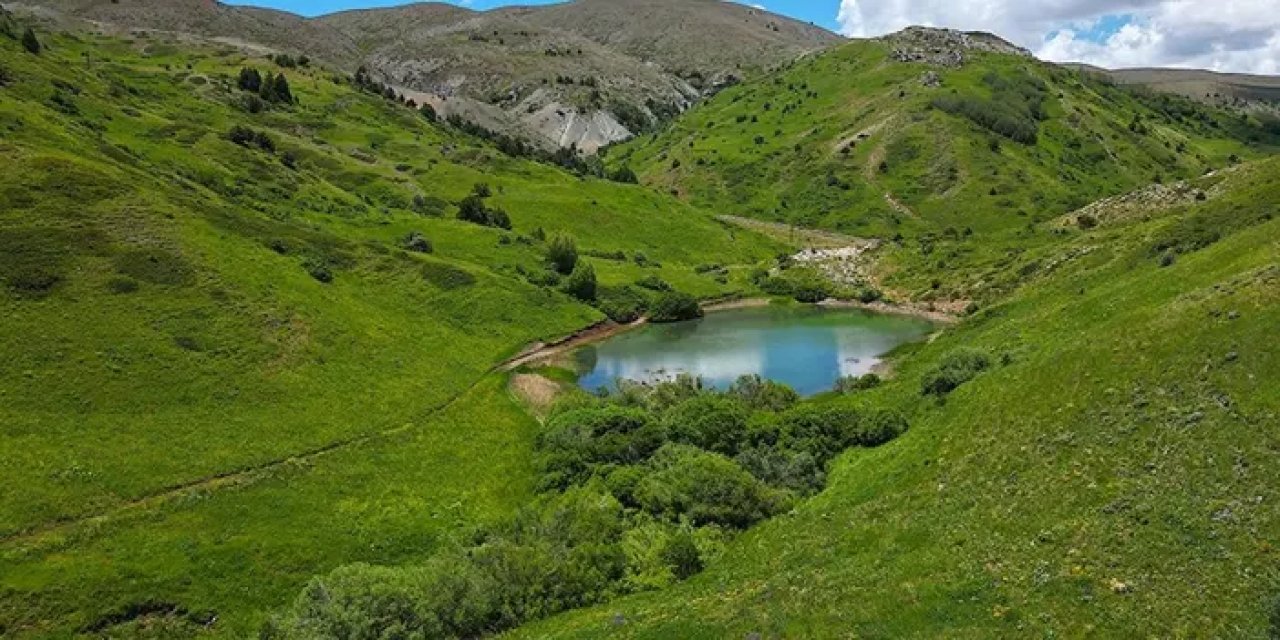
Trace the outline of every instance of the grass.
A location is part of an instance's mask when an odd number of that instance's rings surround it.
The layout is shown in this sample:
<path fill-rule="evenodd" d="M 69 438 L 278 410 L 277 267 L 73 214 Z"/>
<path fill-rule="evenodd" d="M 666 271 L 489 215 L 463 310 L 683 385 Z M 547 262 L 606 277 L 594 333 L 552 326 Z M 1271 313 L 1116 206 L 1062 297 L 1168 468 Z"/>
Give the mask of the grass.
<path fill-rule="evenodd" d="M 707 213 L 641 188 L 588 179 L 515 158 L 338 81 L 323 69 L 286 70 L 299 104 L 252 114 L 242 111 L 234 80 L 242 66 L 274 68 L 267 60 L 141 36 L 133 40 L 41 33 L 47 49 L 38 58 L 0 37 L 0 61 L 14 81 L 0 90 L 0 155 L 13 170 L 0 173 L 0 312 L 5 316 L 0 385 L 0 473 L 8 488 L 0 497 L 0 633 L 22 637 L 64 637 L 81 633 L 144 634 L 152 617 L 181 626 L 210 613 L 223 637 L 243 637 L 313 575 L 352 560 L 391 563 L 428 552 L 439 540 L 506 512 L 527 497 L 528 418 L 510 402 L 492 367 L 530 342 L 562 336 L 603 318 L 599 312 L 523 276 L 545 270 L 536 228 L 573 234 L 584 249 L 626 253 L 626 264 L 592 258 L 604 286 L 621 286 L 653 273 L 700 297 L 728 295 L 748 286 L 744 277 L 723 284 L 694 271 L 707 261 L 747 267 L 776 254 L 781 244 L 720 223 Z M 453 220 L 457 201 L 483 181 L 515 221 L 510 233 Z M 276 152 L 235 145 L 225 135 L 236 124 L 270 135 Z M 400 250 L 401 241 L 416 230 L 435 246 L 429 257 Z M 661 266 L 638 266 L 636 252 Z"/>
<path fill-rule="evenodd" d="M 900 408 L 910 416 L 912 430 L 885 448 L 849 453 L 838 462 L 824 494 L 739 538 L 707 572 L 665 592 L 645 594 L 522 629 L 511 637 L 843 637 L 850 633 L 862 637 L 1266 637 L 1279 577 L 1273 540 L 1280 531 L 1275 459 L 1280 357 L 1265 345 L 1278 320 L 1280 220 L 1259 221 L 1162 269 L 1147 245 L 1187 217 L 1275 209 L 1280 204 L 1272 185 L 1280 166 L 1274 159 L 1227 179 L 1225 196 L 1071 239 L 1058 248 L 1066 256 L 1088 245 L 1098 250 L 1024 283 L 1013 294 L 928 344 L 905 350 L 895 359 L 896 377 L 868 393 L 872 401 Z M 921 395 L 920 379 L 960 347 L 989 353 L 994 365 L 939 402 Z"/>
<path fill-rule="evenodd" d="M 0 90 L 0 157 L 20 170 L 0 173 L 0 356 L 0 635 L 7 637 L 248 637 L 312 577 L 351 562 L 408 564 L 511 514 L 533 494 L 532 441 L 538 427 L 491 368 L 529 342 L 568 334 L 602 315 L 537 282 L 545 247 L 534 231 L 572 233 L 590 260 L 605 287 L 617 288 L 653 275 L 702 298 L 750 293 L 749 273 L 785 247 L 786 227 L 746 228 L 714 216 L 740 214 L 890 240 L 877 254 L 882 279 L 915 300 L 967 298 L 979 302 L 965 322 L 894 354 L 894 376 L 856 401 L 903 412 L 912 429 L 891 444 L 838 457 L 826 491 L 732 540 L 704 572 L 684 583 L 543 621 L 512 633 L 514 637 L 823 637 L 1266 636 L 1280 589 L 1277 472 L 1280 354 L 1268 348 L 1280 319 L 1280 202 L 1275 158 L 1206 177 L 1204 170 L 1260 155 L 1212 111 L 1165 117 L 1130 94 L 1027 60 L 986 55 L 942 80 L 974 101 L 997 96 L 986 75 L 1039 77 L 1049 88 L 1033 146 L 995 137 L 1000 123 L 931 109 L 917 67 L 889 64 L 879 44 L 858 42 L 720 95 L 656 138 L 615 149 L 610 157 L 693 203 L 516 159 L 310 69 L 287 72 L 301 104 L 248 115 L 230 83 L 242 65 L 269 66 L 236 52 L 154 40 L 52 35 L 38 58 L 0 37 L 0 62 L 13 81 Z M 1058 224 L 1076 206 L 1150 182 L 1157 170 L 1207 194 L 1079 229 Z M 509 233 L 453 220 L 457 201 L 485 181 L 516 227 Z M 956 353 L 985 354 L 988 367 L 966 367 L 943 398 L 921 394 L 922 380 Z M 233 124 L 268 133 L 277 151 L 242 148 L 225 138 Z M 401 251 L 400 242 L 416 230 L 434 245 L 430 256 Z M 868 133 L 846 157 L 839 144 Z"/>
<path fill-rule="evenodd" d="M 667 130 L 611 148 L 606 158 L 612 166 L 631 166 L 645 183 L 715 212 L 893 241 L 880 253 L 880 280 L 899 297 L 922 301 L 971 299 L 967 284 L 978 277 L 976 265 L 1001 261 L 1052 244 L 1039 224 L 1095 201 L 1159 181 L 1191 180 L 1240 158 L 1258 157 L 1258 143 L 1274 142 L 1259 122 L 1175 100 L 1134 95 L 1081 73 L 1017 56 L 973 52 L 963 67 L 935 69 L 942 86 L 928 87 L 920 81 L 930 66 L 892 62 L 889 45 L 875 41 L 855 41 L 727 90 L 690 111 Z M 935 105 L 957 105 L 954 115 Z"/>

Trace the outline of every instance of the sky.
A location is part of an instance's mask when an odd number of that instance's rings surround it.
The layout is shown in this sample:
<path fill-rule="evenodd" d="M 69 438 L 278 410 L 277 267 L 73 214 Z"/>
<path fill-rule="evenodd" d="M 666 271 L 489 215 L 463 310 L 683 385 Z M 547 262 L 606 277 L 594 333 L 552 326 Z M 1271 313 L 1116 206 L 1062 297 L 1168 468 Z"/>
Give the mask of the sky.
<path fill-rule="evenodd" d="M 855 37 L 877 36 L 915 24 L 993 32 L 1036 53 L 1039 58 L 1059 62 L 1084 62 L 1110 68 L 1154 66 L 1199 68 L 1244 73 L 1280 74 L 1280 0 L 740 0 L 744 4 L 760 7 Z M 403 4 L 403 0 L 236 0 L 241 3 L 269 6 L 308 16 L 346 9 Z M 526 0 L 517 3 L 498 0 L 457 0 L 453 3 L 480 10 L 515 4 L 549 4 L 557 0 Z"/>

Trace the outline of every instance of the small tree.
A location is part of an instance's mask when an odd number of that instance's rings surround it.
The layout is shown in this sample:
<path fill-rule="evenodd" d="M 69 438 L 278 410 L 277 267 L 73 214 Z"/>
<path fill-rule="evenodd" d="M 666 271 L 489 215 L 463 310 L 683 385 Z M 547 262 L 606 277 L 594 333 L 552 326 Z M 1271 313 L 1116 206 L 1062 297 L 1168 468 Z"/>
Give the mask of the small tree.
<path fill-rule="evenodd" d="M 262 82 L 261 74 L 255 68 L 242 68 L 239 75 L 237 83 L 238 88 L 244 91 L 256 93 L 261 90 Z"/>
<path fill-rule="evenodd" d="M 578 253 L 575 239 L 565 234 L 556 234 L 549 242 L 547 254 L 548 260 L 556 271 L 562 274 L 571 274 L 578 261 Z"/>
<path fill-rule="evenodd" d="M 33 29 L 28 27 L 23 34 L 22 39 L 22 44 L 27 51 L 34 55 L 39 55 L 42 50 L 42 46 Z"/>
<path fill-rule="evenodd" d="M 661 552 L 663 561 L 671 568 L 673 574 L 677 580 L 684 580 L 702 571 L 703 567 L 703 561 L 697 548 L 693 535 L 688 529 L 683 528 L 668 539 Z"/>
<path fill-rule="evenodd" d="M 273 94 L 276 101 L 288 104 L 291 104 L 295 101 L 285 74 L 281 73 L 275 77 L 273 90 Z"/>
<path fill-rule="evenodd" d="M 429 104 L 423 104 L 420 109 L 421 115 L 427 120 L 432 123 L 438 122 L 438 115 L 434 107 Z"/>
<path fill-rule="evenodd" d="M 565 282 L 564 291 L 578 300 L 589 302 L 596 300 L 597 294 L 597 281 L 594 269 L 590 264 L 584 261 L 579 263 Z"/>
<path fill-rule="evenodd" d="M 265 76 L 262 77 L 259 89 L 259 97 L 266 102 L 273 102 L 276 100 L 275 95 L 275 75 L 268 71 Z"/>
<path fill-rule="evenodd" d="M 609 177 L 614 181 L 621 183 L 634 184 L 638 184 L 638 178 L 634 171 L 627 166 L 622 166 Z"/>
<path fill-rule="evenodd" d="M 488 218 L 487 209 L 482 199 L 478 196 L 474 195 L 470 195 L 462 200 L 459 204 L 458 219 L 482 225 L 487 224 Z"/>

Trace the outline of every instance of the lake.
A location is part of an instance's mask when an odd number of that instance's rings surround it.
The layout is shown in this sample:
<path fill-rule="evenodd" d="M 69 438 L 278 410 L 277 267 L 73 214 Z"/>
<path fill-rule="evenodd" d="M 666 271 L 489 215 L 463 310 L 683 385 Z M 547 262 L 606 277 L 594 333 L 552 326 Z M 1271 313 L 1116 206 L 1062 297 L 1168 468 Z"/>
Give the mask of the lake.
<path fill-rule="evenodd" d="M 804 396 L 831 390 L 839 377 L 868 374 L 880 361 L 880 357 L 899 345 L 924 339 L 935 329 L 928 320 L 905 316 L 880 314 L 860 310 L 823 308 L 810 306 L 771 306 L 709 313 L 704 319 L 676 324 L 648 325 L 575 351 L 581 386 L 589 390 L 613 387 L 617 379 L 650 382 L 670 379 L 682 373 L 700 377 L 708 384 L 723 390 L 742 375 L 753 374 L 788 385 Z"/>

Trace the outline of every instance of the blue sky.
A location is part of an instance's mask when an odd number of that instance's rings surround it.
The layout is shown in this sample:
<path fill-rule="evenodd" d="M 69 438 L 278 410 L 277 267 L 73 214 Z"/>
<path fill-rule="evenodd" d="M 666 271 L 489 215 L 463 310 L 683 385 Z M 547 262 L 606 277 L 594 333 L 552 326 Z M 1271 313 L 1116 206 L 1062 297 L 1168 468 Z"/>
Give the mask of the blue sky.
<path fill-rule="evenodd" d="M 404 0 L 232 0 L 228 4 L 249 4 L 280 9 L 303 15 L 312 16 L 348 9 L 391 6 L 407 4 Z M 788 15 L 797 19 L 818 24 L 834 31 L 838 26 L 836 19 L 840 4 L 839 0 L 767 0 L 763 2 L 741 2 L 745 4 L 761 4 L 773 12 Z M 452 3 L 476 9 L 488 9 L 501 6 L 551 4 L 560 0 L 526 0 L 519 2 L 496 0 L 476 0 L 464 1 L 456 0 Z"/>

